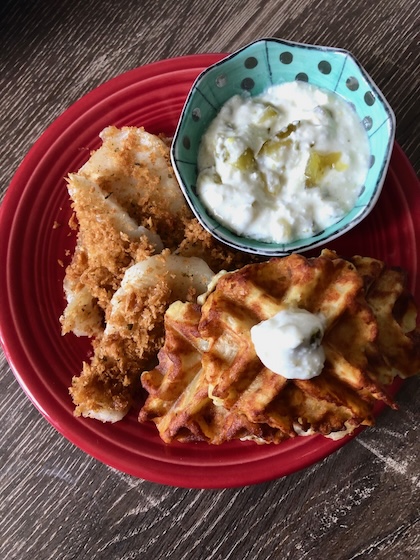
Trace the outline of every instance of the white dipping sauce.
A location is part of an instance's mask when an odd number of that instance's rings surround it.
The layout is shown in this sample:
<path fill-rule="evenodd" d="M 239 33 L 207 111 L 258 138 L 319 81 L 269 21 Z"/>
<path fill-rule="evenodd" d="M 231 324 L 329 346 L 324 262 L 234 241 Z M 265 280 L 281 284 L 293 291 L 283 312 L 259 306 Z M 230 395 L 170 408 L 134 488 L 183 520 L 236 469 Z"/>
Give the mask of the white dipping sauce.
<path fill-rule="evenodd" d="M 285 378 L 307 380 L 319 375 L 323 369 L 325 358 L 325 353 L 321 343 L 324 332 L 324 319 L 322 315 L 315 315 L 303 309 L 298 308 L 282 310 L 271 318 L 260 323 L 251 328 L 251 337 L 257 355 L 265 367 Z"/>
<path fill-rule="evenodd" d="M 354 206 L 367 174 L 370 154 L 367 135 L 355 111 L 344 99 L 334 93 L 300 81 L 294 81 L 271 87 L 260 96 L 252 97 L 235 96 L 226 102 L 203 136 L 199 149 L 197 189 L 198 195 L 209 212 L 223 225 L 238 234 L 262 241 L 282 243 L 308 237 L 335 223 Z"/>

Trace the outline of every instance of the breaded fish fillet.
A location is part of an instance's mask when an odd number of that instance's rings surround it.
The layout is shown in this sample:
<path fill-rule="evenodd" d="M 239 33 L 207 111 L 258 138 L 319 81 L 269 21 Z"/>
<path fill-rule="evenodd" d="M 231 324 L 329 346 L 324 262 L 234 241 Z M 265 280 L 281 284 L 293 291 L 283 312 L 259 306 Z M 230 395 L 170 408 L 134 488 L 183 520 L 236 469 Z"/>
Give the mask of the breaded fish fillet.
<path fill-rule="evenodd" d="M 189 214 L 172 171 L 169 159 L 169 149 L 163 140 L 141 129 L 126 127 L 119 129 L 110 126 L 101 133 L 102 145 L 77 172 L 68 176 L 68 189 L 78 224 L 77 245 L 73 259 L 67 270 L 64 285 L 66 296 L 69 303 L 63 314 L 62 321 L 63 333 L 72 331 L 78 334 L 97 335 L 101 328 L 101 318 L 113 294 L 117 290 L 127 267 L 163 249 L 165 240 L 165 247 L 176 247 L 183 238 L 183 221 Z M 87 318 L 86 307 L 91 311 Z"/>
<path fill-rule="evenodd" d="M 195 300 L 198 294 L 203 293 L 214 274 L 202 259 L 195 257 L 183 257 L 171 254 L 168 249 L 161 254 L 153 256 L 128 268 L 125 273 L 119 289 L 114 294 L 106 311 L 106 329 L 95 341 L 93 358 L 89 364 L 85 363 L 81 375 L 74 378 L 70 392 L 76 407 L 76 414 L 111 422 L 119 420 L 128 412 L 139 387 L 140 373 L 154 361 L 164 339 L 164 315 L 169 305 L 177 299 L 188 300 Z"/>
<path fill-rule="evenodd" d="M 163 317 L 168 306 L 175 298 L 189 300 L 204 291 L 213 273 L 211 267 L 233 269 L 244 262 L 243 256 L 224 247 L 199 225 L 188 208 L 177 183 L 170 163 L 168 142 L 140 128 L 128 127 L 120 128 L 108 127 L 101 133 L 102 145 L 77 172 L 69 175 L 67 182 L 75 218 L 71 222 L 77 233 L 77 244 L 72 261 L 65 272 L 64 288 L 67 304 L 61 319 L 63 333 L 72 332 L 78 336 L 93 336 L 93 356 L 89 363 L 84 363 L 81 375 L 74 377 L 71 389 L 76 414 L 112 421 L 122 418 L 129 408 L 136 392 L 141 371 L 156 361 L 156 355 L 163 342 Z"/>

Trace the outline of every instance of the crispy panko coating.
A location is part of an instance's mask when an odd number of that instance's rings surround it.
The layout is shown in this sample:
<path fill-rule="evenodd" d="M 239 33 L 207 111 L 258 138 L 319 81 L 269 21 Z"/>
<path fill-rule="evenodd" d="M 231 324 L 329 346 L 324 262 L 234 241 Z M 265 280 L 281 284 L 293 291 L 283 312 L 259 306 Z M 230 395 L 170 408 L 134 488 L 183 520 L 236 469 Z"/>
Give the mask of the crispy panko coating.
<path fill-rule="evenodd" d="M 185 220 L 184 238 L 175 252 L 184 256 L 196 256 L 205 260 L 211 269 L 217 272 L 224 270 L 230 271 L 235 270 L 251 262 L 255 262 L 259 260 L 256 256 L 250 255 L 239 251 L 235 251 L 222 244 L 200 225 L 196 218 L 191 216 Z"/>
<path fill-rule="evenodd" d="M 197 295 L 205 291 L 207 285 L 214 274 L 202 259 L 195 257 L 181 257 L 166 250 L 161 254 L 152 256 L 128 268 L 118 289 L 114 294 L 106 310 L 106 326 L 104 332 L 95 340 L 93 358 L 89 364 L 84 364 L 82 374 L 74 379 L 72 387 L 70 391 L 76 406 L 76 414 L 99 419 L 103 421 L 118 421 L 128 412 L 139 388 L 140 373 L 155 360 L 158 352 L 164 341 L 164 314 L 169 305 L 178 298 L 185 300 L 196 299 Z"/>
<path fill-rule="evenodd" d="M 165 343 L 159 354 L 159 366 L 142 374 L 142 383 L 149 395 L 139 415 L 139 421 L 154 421 L 163 441 L 206 441 L 212 444 L 219 444 L 232 439 L 250 439 L 262 443 L 276 443 L 300 435 L 320 434 L 335 439 L 343 437 L 360 426 L 374 424 L 374 405 L 380 400 L 395 408 L 395 404 L 385 388 L 398 375 L 405 377 L 420 372 L 420 350 L 419 331 L 415 325 L 415 307 L 406 287 L 405 275 L 377 260 L 360 257 L 345 261 L 331 251 L 323 251 L 320 257 L 310 259 L 296 255 L 248 265 L 237 271 L 221 275 L 201 307 L 177 302 L 170 307 L 165 316 Z M 287 379 L 263 366 L 257 355 L 250 336 L 252 326 L 275 315 L 281 309 L 296 307 L 323 314 L 327 323 L 322 343 L 326 357 L 321 375 L 308 380 Z"/>
<path fill-rule="evenodd" d="M 182 220 L 186 219 L 188 213 L 177 184 L 172 175 L 167 145 L 160 139 L 147 133 L 142 129 L 108 127 L 101 135 L 104 144 L 90 158 L 77 174 L 70 174 L 68 178 L 68 189 L 78 224 L 77 244 L 73 259 L 66 271 L 64 286 L 67 299 L 73 304 L 64 310 L 62 321 L 63 332 L 78 331 L 83 334 L 96 335 L 100 332 L 101 324 L 95 330 L 83 324 L 83 307 L 86 303 L 88 292 L 91 296 L 91 307 L 98 305 L 103 314 L 113 294 L 118 288 L 128 266 L 162 250 L 163 244 L 161 236 L 168 237 L 171 229 L 174 239 L 175 248 L 183 236 Z M 83 294 L 82 302 L 78 307 L 79 295 Z"/>
<path fill-rule="evenodd" d="M 108 127 L 101 133 L 102 145 L 77 172 L 69 175 L 67 182 L 74 212 L 70 226 L 77 231 L 77 244 L 73 258 L 67 269 L 64 284 L 67 305 L 61 318 L 62 332 L 93 337 L 93 357 L 89 363 L 84 363 L 81 375 L 74 377 L 70 391 L 75 405 L 75 414 L 93 417 L 105 421 L 117 421 L 127 413 L 138 391 L 140 373 L 155 362 L 157 353 L 164 340 L 163 320 L 166 309 L 175 298 L 191 300 L 204 291 L 213 274 L 221 268 L 231 270 L 244 262 L 243 257 L 219 244 L 200 226 L 188 208 L 174 175 L 170 162 L 168 142 L 139 128 L 129 127 Z"/>

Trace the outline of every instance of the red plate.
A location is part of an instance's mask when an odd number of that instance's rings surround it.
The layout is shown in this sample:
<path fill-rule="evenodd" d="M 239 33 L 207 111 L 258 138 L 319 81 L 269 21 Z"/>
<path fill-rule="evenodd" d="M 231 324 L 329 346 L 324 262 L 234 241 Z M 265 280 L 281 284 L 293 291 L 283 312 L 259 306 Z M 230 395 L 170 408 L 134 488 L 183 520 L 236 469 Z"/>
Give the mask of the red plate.
<path fill-rule="evenodd" d="M 325 457 L 352 438 L 335 442 L 319 436 L 295 439 L 279 445 L 258 446 L 250 442 L 235 442 L 216 447 L 205 444 L 162 444 L 153 425 L 139 425 L 136 410 L 117 424 L 105 424 L 92 420 L 75 418 L 68 390 L 72 376 L 78 374 L 89 352 L 89 341 L 70 335 L 61 337 L 58 319 L 65 305 L 62 289 L 64 267 L 69 261 L 68 251 L 74 247 L 74 236 L 67 226 L 70 208 L 64 177 L 71 171 L 75 171 L 87 160 L 90 150 L 100 146 L 98 133 L 108 125 L 144 126 L 149 132 L 173 134 L 183 104 L 192 82 L 203 69 L 221 58 L 220 53 L 189 56 L 158 62 L 126 73 L 104 84 L 85 96 L 62 114 L 45 132 L 32 148 L 15 175 L 0 210 L 0 329 L 1 341 L 16 378 L 35 406 L 59 432 L 90 455 L 115 468 L 146 480 L 183 487 L 214 488 L 238 486 L 261 482 L 292 473 Z M 420 239 L 420 197 L 418 180 L 400 147 L 395 146 L 387 179 L 378 204 L 366 220 L 350 233 L 334 242 L 331 247 L 346 255 L 358 253 L 383 259 L 394 265 L 401 265 L 409 271 L 411 289 L 419 300 L 419 284 L 414 284 L 418 271 L 418 249 L 416 238 Z"/>

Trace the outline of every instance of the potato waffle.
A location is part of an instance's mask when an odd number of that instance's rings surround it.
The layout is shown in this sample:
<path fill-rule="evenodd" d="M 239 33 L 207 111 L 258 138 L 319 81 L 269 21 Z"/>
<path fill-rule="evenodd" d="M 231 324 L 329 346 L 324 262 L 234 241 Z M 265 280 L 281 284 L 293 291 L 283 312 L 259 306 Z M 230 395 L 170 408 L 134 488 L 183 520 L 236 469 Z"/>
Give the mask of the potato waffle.
<path fill-rule="evenodd" d="M 419 332 L 415 327 L 415 306 L 407 290 L 405 276 L 401 271 L 389 268 L 379 261 L 358 256 L 349 261 L 339 258 L 332 251 L 324 251 L 320 257 L 309 259 L 296 255 L 251 265 L 221 276 L 201 307 L 184 306 L 179 302 L 170 306 L 165 319 L 166 337 L 157 368 L 142 375 L 142 384 L 150 393 L 140 414 L 140 421 L 154 420 L 164 442 L 202 440 L 216 444 L 232 439 L 253 439 L 259 442 L 278 442 L 297 435 L 318 433 L 331 437 L 342 437 L 362 425 L 373 425 L 375 404 L 379 399 L 396 408 L 385 388 L 397 374 L 403 377 L 415 374 L 420 370 Z M 288 379 L 264 367 L 257 355 L 250 334 L 251 327 L 285 309 L 297 307 L 313 313 L 322 313 L 327 323 L 322 343 L 326 357 L 324 367 L 320 375 L 309 380 Z"/>
<path fill-rule="evenodd" d="M 241 437 L 267 441 L 279 441 L 284 438 L 282 434 L 266 425 L 249 422 L 245 415 L 228 412 L 223 406 L 216 406 L 210 397 L 204 371 L 202 367 L 202 356 L 207 343 L 200 337 L 198 328 L 201 315 L 200 307 L 196 304 L 177 301 L 170 306 L 165 315 L 165 343 L 159 354 L 159 364 L 155 369 L 142 373 L 142 384 L 149 394 L 147 402 L 140 412 L 140 422 L 154 421 L 161 437 L 167 444 L 174 440 L 183 442 L 204 441 L 215 444 Z"/>

